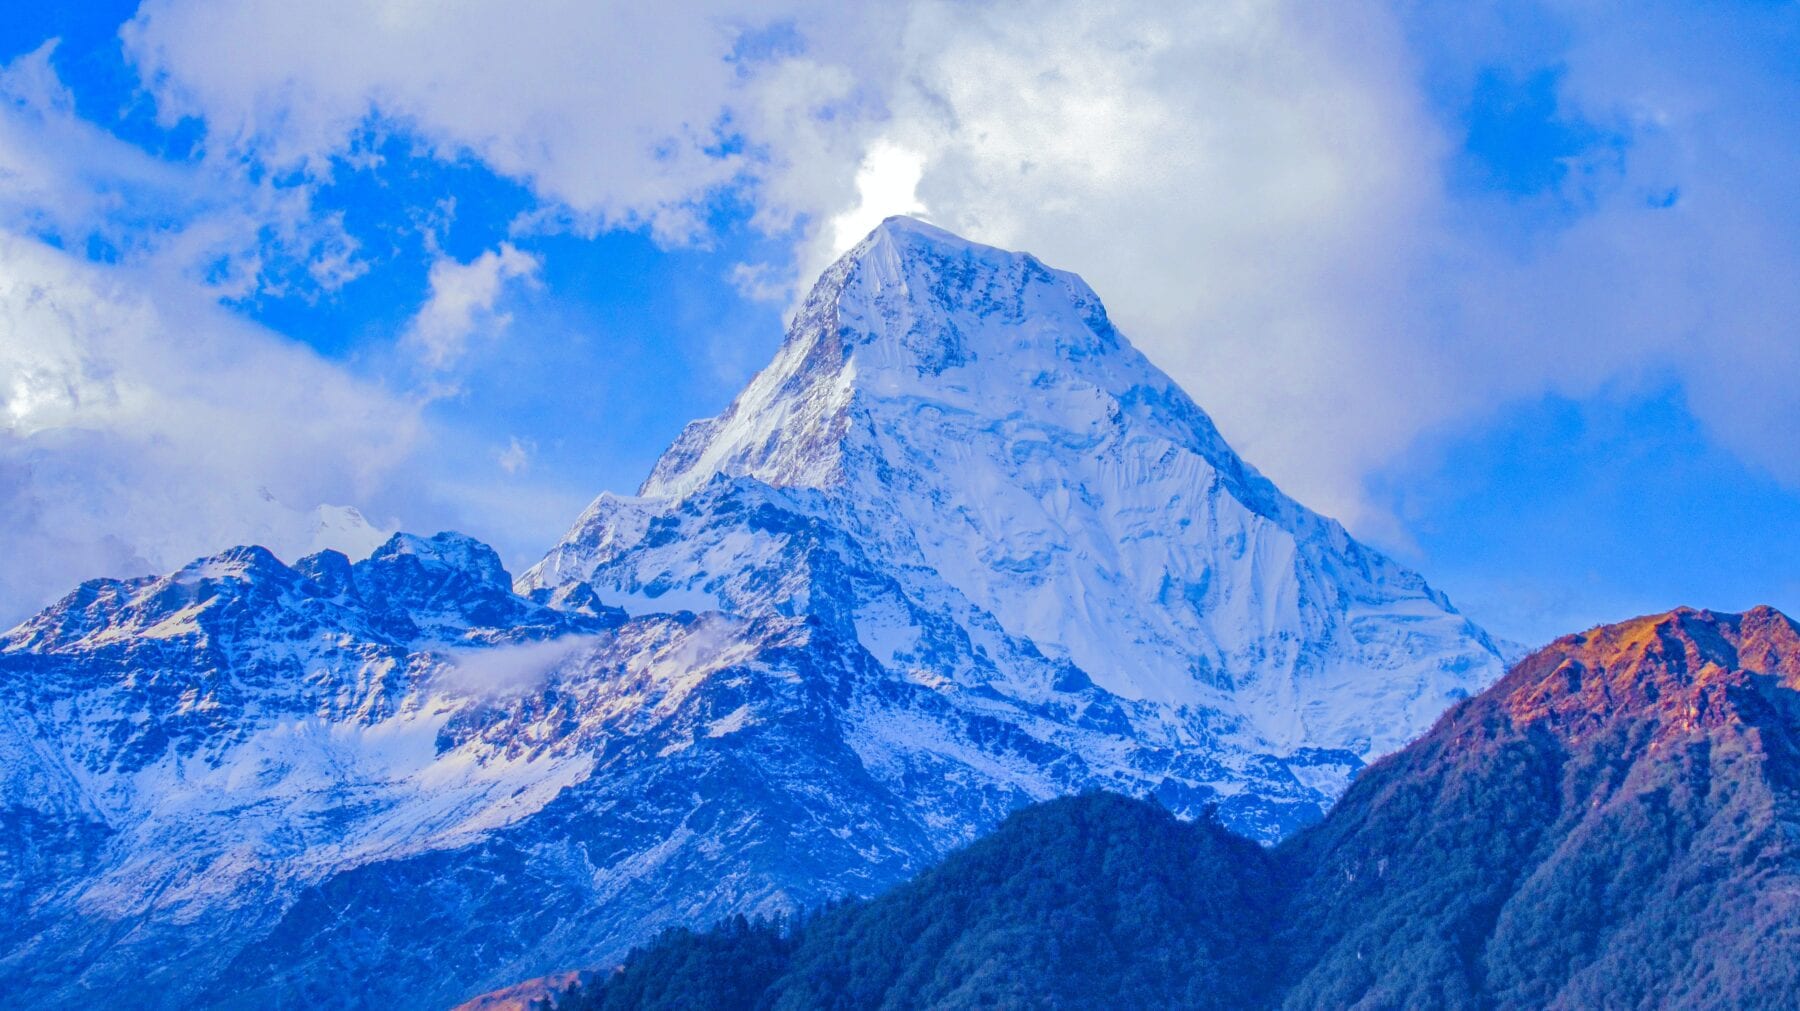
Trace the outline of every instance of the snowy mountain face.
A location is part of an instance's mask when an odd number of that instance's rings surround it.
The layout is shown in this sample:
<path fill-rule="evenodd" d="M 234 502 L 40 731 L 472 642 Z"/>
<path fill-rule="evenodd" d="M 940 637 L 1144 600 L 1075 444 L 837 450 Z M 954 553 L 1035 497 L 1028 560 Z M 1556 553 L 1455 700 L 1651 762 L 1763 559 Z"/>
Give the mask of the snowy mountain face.
<path fill-rule="evenodd" d="M 395 536 L 360 563 L 328 550 L 286 566 L 259 548 L 239 548 L 160 578 L 93 582 L 0 639 L 0 980 L 15 997 L 62 1004 L 100 995 L 156 1006 L 266 1007 L 282 1000 L 436 1007 L 534 975 L 605 963 L 665 925 L 790 910 L 898 882 L 1027 802 L 1098 786 L 1157 797 L 1183 815 L 1216 803 L 1228 825 L 1269 840 L 1317 817 L 1361 765 L 1424 730 L 1447 704 L 1500 675 L 1496 646 L 1422 581 L 1284 496 L 1232 453 L 1197 406 L 1114 331 L 1095 295 L 1074 276 L 898 218 L 886 223 L 822 277 L 773 362 L 721 417 L 689 426 L 635 497 L 601 496 L 554 549 L 514 585 L 488 548 L 458 535 Z"/>
<path fill-rule="evenodd" d="M 0 641 L 0 912 L 0 973 L 10 993 L 62 1003 L 78 994 L 146 984 L 178 1004 L 276 918 L 298 888 L 360 865 L 468 843 L 540 807 L 592 766 L 587 757 L 547 760 L 531 734 L 502 733 L 469 717 L 493 695 L 492 679 L 470 677 L 469 661 L 604 641 L 624 616 L 559 610 L 517 598 L 491 549 L 455 534 L 424 540 L 399 534 L 362 563 L 325 551 L 287 567 L 261 548 L 238 548 L 161 578 L 92 581 Z"/>
<path fill-rule="evenodd" d="M 1496 645 L 1420 579 L 1285 496 L 1233 453 L 1200 408 L 1113 329 L 1098 298 L 1079 278 L 907 219 L 891 219 L 831 269 L 812 292 L 779 355 L 721 417 L 692 424 L 659 462 L 635 499 L 603 495 L 520 585 L 529 591 L 581 580 L 626 610 L 690 607 L 746 616 L 809 613 L 838 620 L 894 682 L 925 686 L 958 711 L 998 715 L 1120 789 L 1165 791 L 1183 808 L 1218 801 L 1232 826 L 1272 839 L 1324 807 L 1358 766 L 1421 733 L 1447 705 L 1495 679 L 1503 670 Z M 918 752 L 916 725 L 887 735 L 873 722 L 852 743 L 872 755 Z M 807 578 L 830 551 L 829 568 L 862 576 L 844 586 Z M 965 775 L 979 777 L 998 752 L 966 757 Z"/>

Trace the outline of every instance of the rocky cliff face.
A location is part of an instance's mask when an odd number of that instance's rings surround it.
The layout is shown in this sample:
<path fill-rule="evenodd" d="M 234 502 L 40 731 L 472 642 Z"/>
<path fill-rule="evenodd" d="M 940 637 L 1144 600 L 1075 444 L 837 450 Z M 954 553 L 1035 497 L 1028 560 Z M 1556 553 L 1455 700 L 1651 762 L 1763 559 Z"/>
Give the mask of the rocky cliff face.
<path fill-rule="evenodd" d="M 465 537 L 396 537 L 360 563 L 328 551 L 286 566 L 262 549 L 239 548 L 162 578 L 91 583 L 0 640 L 0 979 L 21 999 L 61 1003 L 92 995 L 166 1006 L 269 1006 L 280 1000 L 438 1006 L 523 978 L 607 961 L 665 925 L 800 908 L 899 882 L 1025 803 L 1094 787 L 1155 795 L 1186 815 L 1214 803 L 1231 826 L 1268 840 L 1315 820 L 1359 768 L 1501 672 L 1494 644 L 1422 581 L 1282 495 L 1229 450 L 1200 410 L 1118 334 L 1085 284 L 1036 262 L 901 220 L 886 223 L 823 277 L 776 360 L 721 418 L 690 426 L 635 497 L 602 496 L 552 552 L 513 586 L 491 551 Z"/>

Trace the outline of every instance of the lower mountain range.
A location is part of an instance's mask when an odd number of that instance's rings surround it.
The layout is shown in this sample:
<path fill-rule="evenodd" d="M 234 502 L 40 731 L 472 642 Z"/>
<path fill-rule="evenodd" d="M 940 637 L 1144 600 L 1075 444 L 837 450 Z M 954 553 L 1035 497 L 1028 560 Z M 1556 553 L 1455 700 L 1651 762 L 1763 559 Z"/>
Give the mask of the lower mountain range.
<path fill-rule="evenodd" d="M 1055 800 L 1014 813 L 998 830 L 886 895 L 832 907 L 792 928 L 733 920 L 706 934 L 680 930 L 633 954 L 618 971 L 561 993 L 558 1011 L 671 1011 L 675 1009 L 1252 1008 L 1792 1008 L 1800 1005 L 1800 629 L 1787 616 L 1763 607 L 1737 616 L 1685 609 L 1568 636 L 1527 658 L 1488 691 L 1451 709 L 1425 737 L 1367 770 L 1323 822 L 1270 849 L 1238 837 L 1208 816 L 1184 823 L 1153 802 L 1100 793 Z"/>

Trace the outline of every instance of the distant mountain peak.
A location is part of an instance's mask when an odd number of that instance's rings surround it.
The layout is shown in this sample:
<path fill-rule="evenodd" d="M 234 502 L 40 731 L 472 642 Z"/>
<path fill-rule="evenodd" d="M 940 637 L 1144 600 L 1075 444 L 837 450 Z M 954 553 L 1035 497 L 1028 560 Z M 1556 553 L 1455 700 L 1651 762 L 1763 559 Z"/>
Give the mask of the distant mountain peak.
<path fill-rule="evenodd" d="M 445 530 L 427 538 L 405 533 L 396 533 L 370 554 L 370 561 L 379 564 L 391 565 L 400 564 L 402 559 L 414 559 L 420 566 L 443 570 L 451 570 L 486 583 L 501 587 L 510 586 L 512 580 L 504 568 L 498 554 L 488 545 L 464 534 Z"/>
<path fill-rule="evenodd" d="M 203 579 L 237 576 L 248 578 L 277 573 L 286 568 L 272 552 L 260 545 L 243 545 L 230 548 L 215 555 L 199 558 L 166 577 L 175 582 L 192 582 Z"/>
<path fill-rule="evenodd" d="M 863 263 L 885 257 L 903 257 L 907 249 L 953 256 L 976 255 L 1005 251 L 966 238 L 916 217 L 905 215 L 894 215 L 884 219 L 859 242 L 841 256 L 839 260 Z M 1027 257 L 1031 254 L 1022 253 L 1017 255 Z M 824 276 L 830 277 L 829 269 Z"/>

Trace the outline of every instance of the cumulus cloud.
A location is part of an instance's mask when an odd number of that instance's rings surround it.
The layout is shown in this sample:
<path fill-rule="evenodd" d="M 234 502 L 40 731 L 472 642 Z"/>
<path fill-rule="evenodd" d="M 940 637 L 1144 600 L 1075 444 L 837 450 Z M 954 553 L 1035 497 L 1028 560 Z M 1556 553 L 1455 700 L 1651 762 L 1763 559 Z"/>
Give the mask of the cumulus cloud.
<path fill-rule="evenodd" d="M 464 355 L 469 337 L 482 327 L 501 331 L 511 320 L 495 307 L 508 283 L 533 283 L 541 264 L 538 258 L 515 248 L 511 243 L 503 243 L 496 249 L 486 251 L 466 264 L 444 255 L 435 260 L 428 271 L 429 296 L 407 327 L 404 340 L 418 352 L 423 363 L 432 370 L 444 370 L 457 362 Z"/>
<path fill-rule="evenodd" d="M 128 51 L 141 67 L 167 116 L 203 115 L 215 144 L 288 170 L 322 172 L 353 135 L 372 123 L 401 126 L 448 156 L 471 154 L 507 176 L 526 181 L 594 226 L 647 224 L 673 240 L 693 237 L 701 227 L 694 205 L 698 196 L 732 179 L 744 159 L 721 149 L 728 130 L 721 100 L 732 88 L 740 66 L 731 59 L 744 31 L 781 14 L 754 15 L 754 5 L 711 3 L 608 5 L 562 0 L 528 5 L 468 2 L 443 5 L 409 3 L 147 0 L 123 32 Z"/>
<path fill-rule="evenodd" d="M 90 264 L 29 238 L 0 232 L 0 537 L 8 556 L 0 572 L 0 625 L 22 617 L 87 578 L 159 573 L 237 543 L 263 543 L 287 558 L 328 546 L 362 554 L 377 531 L 352 509 L 317 509 L 318 504 L 378 499 L 410 458 L 420 433 L 416 408 L 220 308 L 203 290 L 138 270 Z"/>
<path fill-rule="evenodd" d="M 888 217 L 896 215 L 925 215 L 928 209 L 918 200 L 917 189 L 923 173 L 924 159 L 919 154 L 884 140 L 878 140 L 871 147 L 856 175 L 858 205 L 835 216 L 830 223 L 831 254 L 836 255 L 846 251 Z"/>
<path fill-rule="evenodd" d="M 1800 486 L 1800 457 L 1792 441 L 1800 422 L 1800 246 L 1800 128 L 1789 111 L 1800 106 L 1800 76 L 1793 73 L 1793 39 L 1800 34 L 1800 9 L 1792 5 L 1688 8 L 1661 4 L 1636 16 L 1602 7 L 1580 8 L 1571 16 L 1577 33 L 1560 97 L 1572 114 L 1613 125 L 1631 139 L 1621 176 L 1588 213 L 1502 275 L 1505 283 L 1467 294 L 1474 313 L 1514 323 L 1511 333 L 1475 329 L 1488 356 L 1475 364 L 1515 371 L 1527 368 L 1506 338 L 1518 339 L 1566 389 L 1569 377 L 1666 368 L 1683 382 L 1696 415 L 1727 445 L 1791 486 Z"/>

